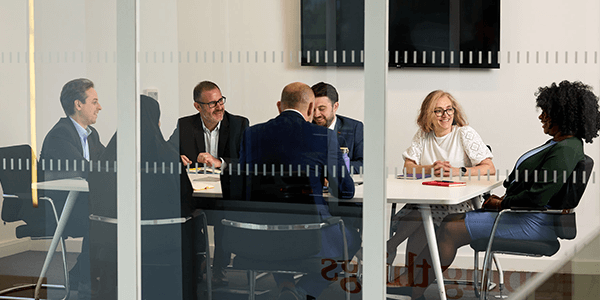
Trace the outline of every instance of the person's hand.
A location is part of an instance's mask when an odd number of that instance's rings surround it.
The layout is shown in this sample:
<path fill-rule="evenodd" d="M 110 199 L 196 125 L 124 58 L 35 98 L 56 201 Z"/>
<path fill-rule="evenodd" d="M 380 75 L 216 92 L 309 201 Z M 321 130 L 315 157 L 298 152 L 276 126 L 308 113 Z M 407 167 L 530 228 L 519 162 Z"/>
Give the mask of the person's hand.
<path fill-rule="evenodd" d="M 438 176 L 442 175 L 447 177 L 450 176 L 450 172 L 452 171 L 452 175 L 458 175 L 460 171 L 458 168 L 454 168 L 448 161 L 435 161 L 433 165 L 434 173 L 434 175 Z"/>
<path fill-rule="evenodd" d="M 204 152 L 203 153 L 199 153 L 197 160 L 198 163 L 205 164 L 210 167 L 220 168 L 221 166 L 221 160 L 212 156 L 210 153 Z"/>
<path fill-rule="evenodd" d="M 192 162 L 192 161 L 184 155 L 181 155 L 181 160 L 184 165 L 187 166 L 193 163 Z"/>
<path fill-rule="evenodd" d="M 501 203 L 503 200 L 504 196 L 500 197 L 496 195 L 492 195 L 483 203 L 482 207 L 487 210 L 500 211 L 502 210 Z"/>

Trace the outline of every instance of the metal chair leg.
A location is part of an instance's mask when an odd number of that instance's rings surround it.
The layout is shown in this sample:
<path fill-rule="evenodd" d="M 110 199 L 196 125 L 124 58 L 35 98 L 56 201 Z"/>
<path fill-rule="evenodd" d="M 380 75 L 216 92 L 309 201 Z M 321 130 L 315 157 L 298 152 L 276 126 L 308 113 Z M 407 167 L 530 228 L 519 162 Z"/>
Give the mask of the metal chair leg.
<path fill-rule="evenodd" d="M 253 270 L 248 270 L 249 284 L 249 295 L 248 299 L 250 300 L 254 300 L 255 299 L 256 285 L 256 272 Z"/>
<path fill-rule="evenodd" d="M 200 216 L 202 216 L 203 220 L 203 225 L 205 241 L 206 270 L 207 278 L 207 286 L 208 300 L 212 300 L 212 269 L 210 264 L 211 258 L 209 244 L 208 231 L 207 218 L 205 213 L 204 212 L 200 212 Z"/>

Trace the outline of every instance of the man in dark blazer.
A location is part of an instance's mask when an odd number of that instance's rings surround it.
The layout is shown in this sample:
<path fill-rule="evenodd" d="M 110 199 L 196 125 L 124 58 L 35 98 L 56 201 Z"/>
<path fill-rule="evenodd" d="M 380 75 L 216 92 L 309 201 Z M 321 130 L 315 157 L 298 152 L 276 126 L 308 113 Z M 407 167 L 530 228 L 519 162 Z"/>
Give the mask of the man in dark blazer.
<path fill-rule="evenodd" d="M 299 166 L 311 174 L 320 174 L 316 176 L 310 176 L 311 194 L 320 216 L 324 219 L 331 216 L 328 205 L 322 194 L 326 173 L 329 184 L 329 192 L 339 198 L 348 199 L 354 197 L 354 183 L 347 170 L 334 132 L 311 123 L 314 113 L 314 94 L 308 85 L 296 82 L 288 85 L 284 88 L 281 99 L 277 104 L 280 115 L 264 123 L 252 126 L 244 134 L 240 154 L 240 164 L 252 166 L 262 164 L 280 166 Z M 295 286 L 293 277 L 288 274 L 274 274 L 276 281 L 283 289 L 280 295 L 280 299 L 309 299 L 316 298 L 331 283 L 320 274 L 306 274 Z M 343 249 L 342 235 L 338 228 L 330 227 L 322 231 L 322 248 L 317 257 L 328 258 L 341 256 Z M 349 255 L 353 256 L 360 246 L 360 237 L 357 231 L 350 226 L 347 230 L 349 250 Z"/>
<path fill-rule="evenodd" d="M 212 167 L 224 169 L 225 166 L 239 157 L 239 147 L 242 134 L 249 125 L 248 119 L 242 116 L 233 115 L 225 111 L 226 97 L 222 96 L 221 91 L 217 85 L 209 81 L 202 81 L 193 90 L 194 107 L 198 110 L 198 114 L 179 118 L 176 131 L 170 137 L 169 142 L 180 149 L 181 158 L 184 163 L 189 164 L 197 162 Z M 217 142 L 211 144 L 212 140 Z"/>
<path fill-rule="evenodd" d="M 222 94 L 220 89 L 215 83 L 208 81 L 201 81 L 193 90 L 194 107 L 198 112 L 197 114 L 180 118 L 176 129 L 169 139 L 169 143 L 179 150 L 182 162 L 187 165 L 198 163 L 224 170 L 228 164 L 235 163 L 239 157 L 240 143 L 244 130 L 250 125 L 247 118 L 231 114 L 225 111 L 226 98 Z M 213 285 L 223 285 L 227 283 L 225 279 L 225 268 L 230 262 L 230 253 L 223 252 L 221 243 L 222 227 L 219 221 L 214 221 L 215 227 L 215 254 L 213 266 Z M 199 238 L 202 225 L 196 218 L 194 227 Z M 198 251 L 207 245 L 201 245 L 202 239 L 198 238 L 195 245 Z M 201 205 L 199 208 L 208 209 L 218 209 Z M 219 220 L 218 213 L 214 213 L 215 219 Z"/>
<path fill-rule="evenodd" d="M 334 131 L 338 134 L 340 147 L 344 147 L 348 149 L 348 154 L 350 161 L 351 168 L 355 174 L 360 172 L 360 169 L 363 165 L 363 138 L 364 126 L 362 122 L 344 116 L 336 115 L 339 106 L 337 90 L 332 85 L 323 82 L 319 82 L 311 87 L 315 95 L 315 115 L 313 121 L 315 124 L 326 127 Z"/>
<path fill-rule="evenodd" d="M 99 158 L 105 148 L 101 142 L 97 130 L 90 125 L 95 124 L 99 112 L 102 108 L 98 100 L 98 96 L 93 83 L 90 79 L 81 78 L 70 81 L 63 86 L 60 97 L 60 101 L 66 116 L 60 119 L 45 137 L 42 147 L 39 166 L 43 171 L 40 176 L 42 181 L 64 178 L 82 177 L 86 179 L 89 169 L 89 161 L 93 162 Z M 78 299 L 90 299 L 91 293 L 89 247 L 88 193 L 80 193 L 65 229 L 65 236 L 83 237 L 82 249 L 76 264 L 71 271 L 71 285 L 78 288 Z M 53 199 L 58 211 L 62 211 L 68 192 L 45 192 Z M 46 227 L 49 234 L 53 234 L 56 224 L 47 212 L 47 222 Z"/>

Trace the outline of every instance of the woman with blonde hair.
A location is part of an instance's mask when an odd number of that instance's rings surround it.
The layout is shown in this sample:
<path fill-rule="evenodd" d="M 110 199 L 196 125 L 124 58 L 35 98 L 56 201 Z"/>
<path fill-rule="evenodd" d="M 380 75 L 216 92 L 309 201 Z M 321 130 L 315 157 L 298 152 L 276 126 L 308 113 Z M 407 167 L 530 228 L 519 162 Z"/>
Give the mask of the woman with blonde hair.
<path fill-rule="evenodd" d="M 492 162 L 493 155 L 476 131 L 468 125 L 461 107 L 452 95 L 439 89 L 428 94 L 421 106 L 417 121 L 419 129 L 413 138 L 411 145 L 403 154 L 405 168 L 409 177 L 413 174 L 432 174 L 443 177 L 473 174 L 495 174 L 495 168 Z M 412 258 L 422 251 L 426 245 L 425 233 L 418 205 L 407 204 L 394 216 L 392 229 L 395 233 L 387 243 L 387 264 L 392 264 L 396 255 L 397 247 L 408 238 L 405 263 L 409 264 Z M 465 212 L 473 210 L 472 200 L 468 200 L 459 204 L 453 205 L 430 205 L 434 224 L 438 227 L 447 214 Z"/>

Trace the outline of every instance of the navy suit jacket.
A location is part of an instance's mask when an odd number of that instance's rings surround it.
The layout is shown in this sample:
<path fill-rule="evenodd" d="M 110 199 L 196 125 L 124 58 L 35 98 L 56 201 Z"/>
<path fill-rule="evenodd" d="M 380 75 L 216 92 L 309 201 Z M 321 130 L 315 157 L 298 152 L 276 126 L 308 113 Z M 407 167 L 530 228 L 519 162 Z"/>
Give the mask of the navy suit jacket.
<path fill-rule="evenodd" d="M 199 153 L 206 152 L 204 133 L 202 123 L 201 115 L 200 113 L 193 115 L 179 118 L 177 127 L 169 139 L 169 143 L 179 150 L 180 154 L 189 158 L 192 162 L 196 162 Z M 244 130 L 249 127 L 249 122 L 247 118 L 241 116 L 233 115 L 225 111 L 219 132 L 218 158 L 222 158 L 228 164 L 235 160 L 239 157 L 240 143 Z"/>
<path fill-rule="evenodd" d="M 64 117 L 59 120 L 46 136 L 43 143 L 38 168 L 42 170 L 38 174 L 41 182 L 43 181 L 66 178 L 81 177 L 87 178 L 90 167 L 83 155 L 83 148 L 79 136 L 75 127 L 70 118 Z M 80 193 L 66 227 L 65 236 L 87 236 L 89 219 L 88 204 L 88 193 Z M 92 132 L 88 137 L 88 141 L 90 160 L 95 168 L 100 157 L 106 148 L 100 141 L 98 132 L 93 127 L 89 126 Z M 53 199 L 57 210 L 62 212 L 68 192 L 56 191 L 46 191 L 45 195 Z M 45 221 L 41 221 L 45 226 L 48 234 L 53 234 L 56 225 L 54 220 L 48 219 Z M 60 172 L 57 166 L 60 159 Z M 45 215 L 50 215 L 47 211 Z M 52 164 L 52 170 L 49 169 Z M 73 163 L 77 164 L 76 168 Z"/>
<path fill-rule="evenodd" d="M 284 111 L 279 116 L 264 123 L 255 125 L 246 130 L 243 136 L 240 154 L 240 161 L 241 165 L 249 164 L 252 168 L 254 164 L 262 165 L 267 164 L 267 170 L 271 170 L 270 164 L 275 164 L 275 169 L 279 170 L 281 164 L 287 172 L 290 164 L 295 172 L 300 164 L 302 171 L 306 171 L 308 165 L 310 180 L 314 198 L 316 204 L 322 206 L 319 210 L 322 217 L 330 217 L 327 205 L 322 196 L 324 174 L 326 168 L 330 193 L 339 198 L 348 199 L 354 197 L 354 183 L 345 166 L 335 133 L 327 128 L 306 122 L 302 115 L 294 111 Z"/>
<path fill-rule="evenodd" d="M 363 143 L 364 135 L 363 137 L 364 127 L 362 122 L 344 116 L 336 115 L 336 123 L 335 130 L 341 138 L 339 139 L 340 147 L 347 147 L 349 151 L 350 164 L 355 173 L 359 173 L 360 167 L 363 167 Z"/>
<path fill-rule="evenodd" d="M 50 180 L 63 178 L 82 177 L 86 178 L 89 167 L 83 155 L 83 149 L 80 138 L 76 129 L 70 118 L 66 117 L 60 119 L 45 137 L 40 155 L 40 167 L 44 168 L 45 180 Z M 94 161 L 98 160 L 106 147 L 100 142 L 99 135 L 95 128 L 89 126 L 92 132 L 88 137 L 88 141 L 90 160 Z M 57 165 L 59 158 L 61 161 L 61 171 L 57 171 Z M 82 160 L 86 163 L 85 170 L 87 171 L 82 171 L 81 164 Z M 56 171 L 49 171 L 50 165 L 50 160 L 52 160 L 52 169 Z M 73 167 L 74 160 L 77 164 L 77 169 Z M 68 169 L 66 165 L 68 160 Z"/>

